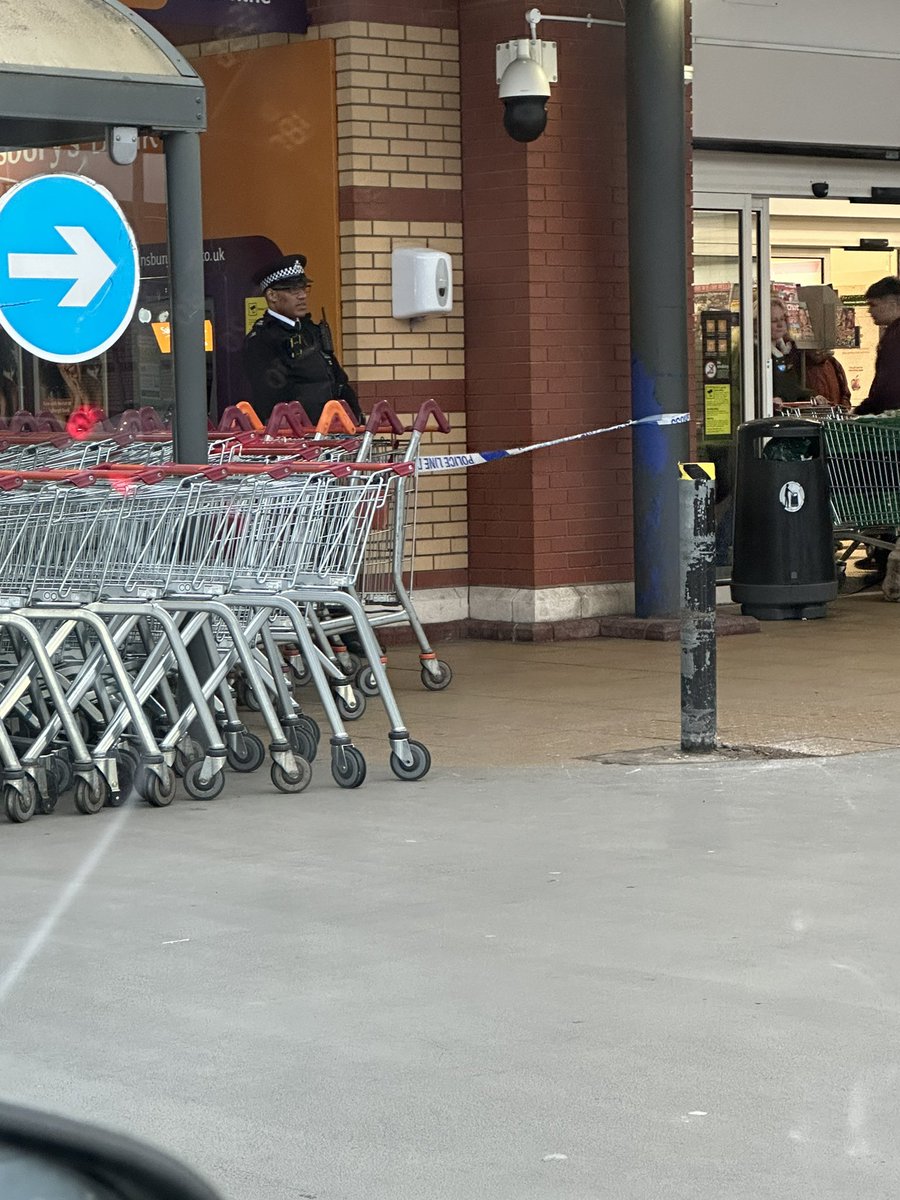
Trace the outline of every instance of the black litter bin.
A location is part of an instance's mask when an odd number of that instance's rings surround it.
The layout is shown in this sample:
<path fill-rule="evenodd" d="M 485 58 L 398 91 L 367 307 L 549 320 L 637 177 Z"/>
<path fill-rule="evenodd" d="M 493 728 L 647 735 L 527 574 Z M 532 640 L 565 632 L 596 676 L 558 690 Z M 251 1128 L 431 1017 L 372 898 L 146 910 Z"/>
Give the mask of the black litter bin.
<path fill-rule="evenodd" d="M 735 492 L 733 561 L 731 592 L 733 600 L 741 604 L 743 613 L 764 620 L 805 619 L 825 617 L 827 602 L 835 599 L 838 591 L 824 445 L 820 422 L 795 418 L 773 418 L 748 422 L 738 429 Z"/>

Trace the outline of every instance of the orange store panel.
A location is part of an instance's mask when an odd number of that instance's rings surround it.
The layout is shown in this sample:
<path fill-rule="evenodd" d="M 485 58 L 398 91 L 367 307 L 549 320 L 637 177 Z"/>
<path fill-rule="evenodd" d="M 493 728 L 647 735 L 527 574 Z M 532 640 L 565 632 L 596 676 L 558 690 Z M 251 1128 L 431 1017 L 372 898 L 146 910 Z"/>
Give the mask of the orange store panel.
<path fill-rule="evenodd" d="M 340 297 L 336 113 L 333 44 L 326 40 L 200 57 L 192 63 L 207 86 L 208 130 L 201 136 L 204 238 L 207 243 L 227 239 L 267 239 L 271 246 L 255 241 L 256 267 L 265 265 L 264 256 L 297 252 L 307 254 L 314 286 L 310 299 L 312 313 L 318 320 L 324 307 L 340 350 Z M 252 281 L 246 278 L 247 298 L 253 295 Z"/>

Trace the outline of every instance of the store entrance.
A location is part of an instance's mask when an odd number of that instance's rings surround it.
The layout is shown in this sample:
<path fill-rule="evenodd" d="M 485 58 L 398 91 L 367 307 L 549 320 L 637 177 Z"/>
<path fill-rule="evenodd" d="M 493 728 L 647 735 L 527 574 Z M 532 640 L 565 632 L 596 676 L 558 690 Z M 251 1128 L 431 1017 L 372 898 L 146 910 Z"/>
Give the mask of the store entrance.
<path fill-rule="evenodd" d="M 853 202 L 848 199 L 811 199 L 799 196 L 761 197 L 753 194 L 701 192 L 695 194 L 693 256 L 694 394 L 698 456 L 717 465 L 717 576 L 723 583 L 730 577 L 735 438 L 740 423 L 788 408 L 818 416 L 830 410 L 824 400 L 854 407 L 866 397 L 873 377 L 879 332 L 868 314 L 864 292 L 875 280 L 900 274 L 900 206 Z M 785 318 L 784 338 L 791 351 L 788 359 L 773 351 L 772 316 Z"/>
<path fill-rule="evenodd" d="M 709 193 L 695 196 L 693 255 L 693 314 L 695 345 L 695 391 L 696 437 L 699 459 L 714 463 L 716 469 L 717 577 L 724 583 L 730 576 L 732 557 L 732 526 L 736 433 L 739 425 L 770 410 L 765 366 L 760 355 L 759 321 L 768 322 L 768 314 L 757 303 L 757 297 L 768 292 L 768 256 L 759 249 L 768 247 L 768 216 L 766 200 Z"/>
<path fill-rule="evenodd" d="M 871 284 L 887 276 L 898 276 L 900 237 L 900 206 L 853 203 L 847 200 L 813 200 L 781 197 L 770 199 L 770 241 L 772 293 L 798 294 L 801 301 L 820 290 L 827 299 L 832 297 L 837 316 L 820 313 L 811 305 L 798 340 L 805 383 L 814 388 L 821 375 L 808 369 L 817 357 L 816 349 L 829 352 L 846 377 L 850 403 L 855 406 L 867 396 L 873 378 L 879 333 L 868 313 L 864 292 Z"/>

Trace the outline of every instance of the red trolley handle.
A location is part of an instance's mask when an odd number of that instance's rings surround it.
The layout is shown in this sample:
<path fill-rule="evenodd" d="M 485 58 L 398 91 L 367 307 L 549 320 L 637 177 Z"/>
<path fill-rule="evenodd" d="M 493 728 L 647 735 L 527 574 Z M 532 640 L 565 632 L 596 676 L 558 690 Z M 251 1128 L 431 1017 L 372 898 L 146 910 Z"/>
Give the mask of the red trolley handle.
<path fill-rule="evenodd" d="M 17 479 L 22 482 L 53 483 L 64 483 L 79 487 L 85 487 L 90 486 L 97 482 L 97 476 L 91 471 L 76 471 L 59 469 L 55 470 L 47 469 L 48 470 L 18 471 L 0 471 L 0 475 L 5 479 Z"/>
<path fill-rule="evenodd" d="M 210 436 L 240 432 L 258 432 L 258 427 L 254 425 L 247 413 L 236 405 L 231 405 L 224 410 L 216 431 L 210 431 Z"/>
<path fill-rule="evenodd" d="M 424 432 L 428 425 L 429 417 L 433 417 L 438 430 L 445 435 L 451 431 L 450 421 L 444 412 L 432 398 L 422 404 L 416 416 L 413 426 L 413 430 L 420 433 Z"/>
<path fill-rule="evenodd" d="M 264 430 L 264 436 L 278 438 L 283 435 L 283 429 L 287 428 L 288 436 L 301 437 L 307 436 L 315 432 L 315 428 L 299 401 L 275 404 Z"/>
<path fill-rule="evenodd" d="M 384 400 L 378 400 L 373 406 L 365 426 L 365 432 L 372 434 L 390 431 L 398 435 L 405 432 L 405 427 L 390 404 Z"/>

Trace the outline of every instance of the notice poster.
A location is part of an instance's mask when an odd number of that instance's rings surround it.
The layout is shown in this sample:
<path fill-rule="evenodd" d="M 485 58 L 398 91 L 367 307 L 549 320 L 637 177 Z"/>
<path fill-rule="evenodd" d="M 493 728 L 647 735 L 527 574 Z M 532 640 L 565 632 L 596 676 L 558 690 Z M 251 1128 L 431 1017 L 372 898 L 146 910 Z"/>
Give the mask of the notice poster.
<path fill-rule="evenodd" d="M 704 423 L 706 436 L 730 436 L 732 430 L 731 407 L 731 394 L 732 390 L 730 384 L 706 384 L 704 388 Z"/>
<path fill-rule="evenodd" d="M 854 326 L 859 329 L 859 344 L 853 348 L 835 348 L 834 354 L 845 370 L 851 393 L 851 404 L 855 406 L 868 396 L 870 387 L 874 379 L 876 355 L 880 334 L 869 313 L 864 296 L 853 295 L 845 298 L 850 300 L 849 310 L 853 313 Z"/>
<path fill-rule="evenodd" d="M 851 394 L 850 404 L 856 407 L 868 394 L 874 375 L 874 357 L 867 351 L 855 349 L 851 350 L 835 349 L 834 354 L 844 369 L 848 382 Z"/>
<path fill-rule="evenodd" d="M 857 331 L 855 311 L 853 307 L 845 305 L 839 310 L 835 346 L 844 349 L 857 349 Z"/>

